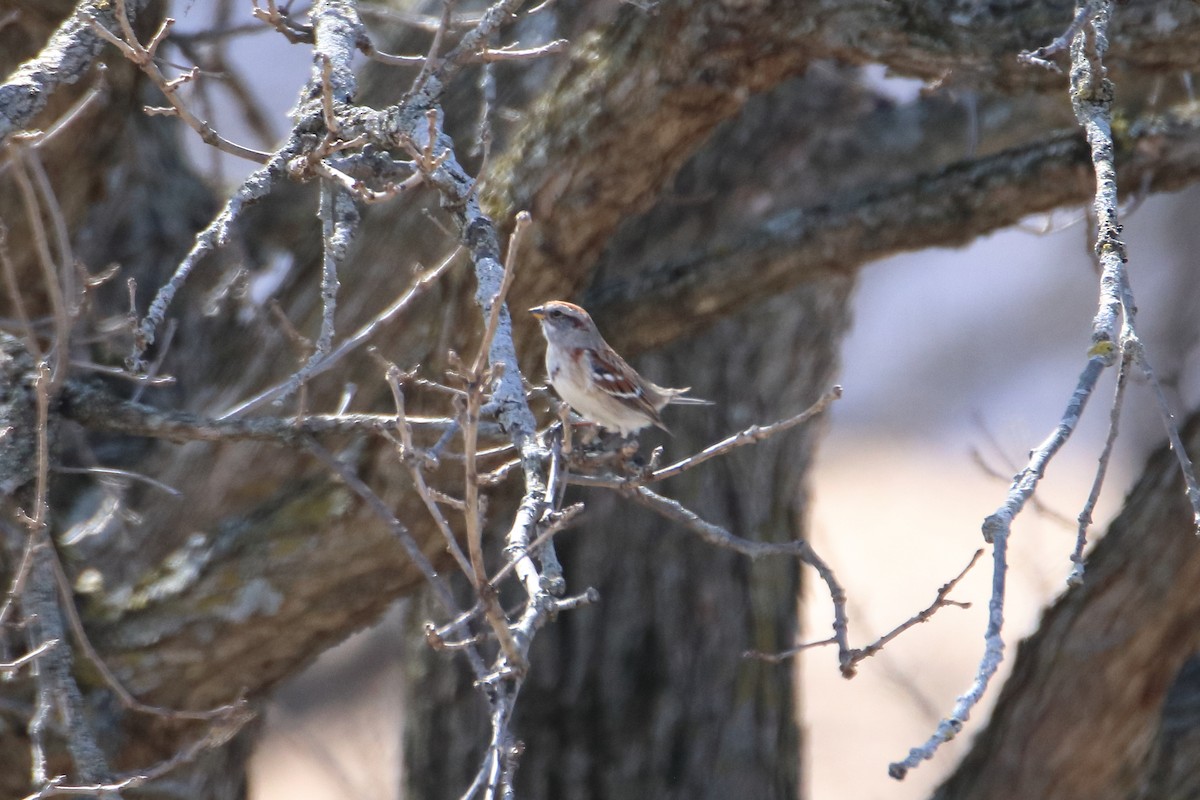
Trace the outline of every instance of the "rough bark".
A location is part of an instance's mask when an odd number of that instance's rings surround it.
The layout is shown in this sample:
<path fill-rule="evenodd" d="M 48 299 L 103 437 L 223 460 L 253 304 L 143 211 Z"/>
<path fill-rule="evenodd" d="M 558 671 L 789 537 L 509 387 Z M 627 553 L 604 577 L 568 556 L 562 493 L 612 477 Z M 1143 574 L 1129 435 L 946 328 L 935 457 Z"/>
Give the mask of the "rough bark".
<path fill-rule="evenodd" d="M 995 6 L 871 2 L 727 4 L 679 0 L 648 14 L 634 6 L 562 19 L 583 29 L 567 64 L 522 91 L 535 97 L 523 128 L 503 145 L 486 191 L 497 214 L 531 207 L 537 220 L 512 298 L 515 309 L 552 296 L 587 296 L 614 342 L 632 354 L 712 327 L 711 349 L 760 368 L 707 376 L 728 427 L 795 409 L 802 393 L 825 388 L 844 317 L 841 308 L 856 265 L 897 249 L 957 243 L 1039 210 L 1082 199 L 1084 182 L 1074 137 L 1055 133 L 1066 117 L 1063 81 L 1015 64 L 1014 53 L 1052 40 L 1071 16 L 1069 1 Z M 265 691 L 419 584 L 419 578 L 378 520 L 309 459 L 270 445 L 242 443 L 173 445 L 87 434 L 63 422 L 64 461 L 129 467 L 186 490 L 186 501 L 172 501 L 141 484 L 99 487 L 89 479 L 56 477 L 52 498 L 60 532 L 75 523 L 76 543 L 64 549 L 76 573 L 86 566 L 102 579 L 81 601 L 94 640 L 129 688 L 148 701 L 193 708 Z M 691 543 L 660 543 L 658 533 L 624 539 L 624 556 L 647 566 L 677 557 L 703 575 L 713 561 L 712 595 L 672 572 L 612 586 L 590 632 L 570 618 L 547 638 L 562 659 L 560 676 L 545 644 L 532 698 L 591 685 L 612 700 L 596 714 L 619 762 L 637 770 L 674 762 L 665 752 L 681 743 L 677 725 L 648 733 L 649 754 L 622 747 L 618 713 L 651 696 L 665 705 L 687 700 L 666 677 L 697 687 L 735 675 L 764 700 L 752 715 L 729 694 L 669 712 L 680 724 L 706 712 L 731 715 L 765 747 L 763 759 L 712 783 L 781 793 L 795 787 L 795 764 L 785 752 L 795 740 L 786 676 L 720 660 L 748 634 L 779 642 L 793 622 L 794 570 L 767 589 L 753 571 Z M 121 277 L 96 294 L 92 333 L 128 307 L 124 278 L 136 277 L 141 310 L 215 207 L 209 191 L 182 165 L 170 122 L 136 115 L 145 86 L 110 52 L 109 97 L 43 152 L 82 261 L 93 271 L 118 261 Z M 260 270 L 274 257 L 296 263 L 278 297 L 293 326 L 311 335 L 319 318 L 315 195 L 300 187 L 286 189 L 249 215 L 226 253 L 204 265 L 172 308 L 179 328 L 164 367 L 179 383 L 148 395 L 156 404 L 211 414 L 294 370 L 296 354 L 275 320 L 227 290 L 236 266 Z M 370 211 L 346 273 L 338 327 L 348 331 L 409 285 L 413 263 L 433 264 L 453 243 L 422 213 L 437 202 L 427 193 Z M 1111 54 L 1122 80 L 1146 80 L 1195 62 L 1200 18 L 1193 3 L 1123 3 Z M 379 337 L 385 356 L 439 377 L 448 346 L 464 352 L 477 334 L 464 321 L 474 284 L 461 269 Z M 713 658 L 617 687 L 584 662 L 597 639 L 629 653 L 619 602 L 681 587 L 697 592 L 634 631 L 679 655 L 710 647 Z M 771 497 L 793 497 L 813 442 L 806 437 L 746 456 L 773 465 L 751 485 L 773 492 L 757 504 L 740 497 L 744 475 L 726 474 L 714 514 L 767 536 L 781 536 L 789 524 Z M 898 105 L 877 96 L 839 68 L 784 83 L 825 57 L 880 64 L 982 93 L 978 147 L 968 148 L 962 108 L 938 95 Z M 1130 163 L 1158 189 L 1196 179 L 1194 121 L 1178 112 L 1156 129 L 1146 117 L 1128 128 Z M 353 443 L 354 462 L 433 557 L 442 549 L 390 448 Z M 97 681 L 85 676 L 121 768 L 166 756 L 187 732 L 108 710 Z M 377 363 L 364 356 L 308 387 L 308 408 L 329 409 L 347 381 L 359 384 L 362 407 L 387 410 Z M 19 205 L 1 205 L 31 314 L 46 310 Z M 560 722 L 554 742 L 531 733 L 528 767 L 556 749 L 581 759 L 588 731 Z M 731 628 L 675 627 L 691 602 L 739 609 Z M 579 534 L 580 577 L 614 566 L 601 534 Z M 658 379 L 701 387 L 690 344 L 664 361 Z M 765 347 L 809 343 L 818 339 L 786 377 L 766 368 Z M 26 41 L 43 40 L 58 19 L 34 15 L 27 4 L 0 4 L 21 9 Z M 922 211 L 938 197 L 978 199 L 951 220 Z M 736 117 L 748 123 L 714 144 L 671 182 L 720 124 Z M 76 352 L 117 365 L 126 352 L 101 338 Z M 21 123 L 45 125 L 74 98 L 60 86 L 40 117 Z M 237 748 L 220 769 L 228 778 L 212 797 L 237 795 Z M 27 750 L 23 734 L 8 727 L 0 737 L 4 759 Z M 17 794 L 25 768 L 0 769 L 0 794 Z M 531 325 L 519 333 L 526 365 L 538 360 Z M 723 766 L 732 752 L 710 727 L 707 740 Z M 655 522 L 616 503 L 632 520 L 625 534 Z M 33 51 L 0 47 L 6 68 Z M 435 407 L 441 400 L 416 396 L 414 411 Z M 778 332 L 749 326 L 758 317 L 777 322 Z M 115 500 L 138 517 L 107 514 Z M 450 468 L 433 478 L 454 490 Z M 698 441 L 682 432 L 671 448 Z M 521 778 L 533 792 L 539 770 Z M 0 201 L 15 198 L 8 177 Z"/>

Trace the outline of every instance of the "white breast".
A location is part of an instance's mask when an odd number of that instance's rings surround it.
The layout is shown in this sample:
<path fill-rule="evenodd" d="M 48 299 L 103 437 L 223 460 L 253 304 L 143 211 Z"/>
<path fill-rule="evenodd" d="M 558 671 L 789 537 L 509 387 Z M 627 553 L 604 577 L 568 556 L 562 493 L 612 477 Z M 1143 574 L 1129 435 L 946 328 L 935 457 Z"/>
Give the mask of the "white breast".
<path fill-rule="evenodd" d="M 559 397 L 583 418 L 596 423 L 607 429 L 628 435 L 647 426 L 651 421 L 647 416 L 606 393 L 589 391 L 588 372 L 590 365 L 571 358 L 569 352 L 555 348 L 547 348 L 546 367 L 549 380 Z"/>

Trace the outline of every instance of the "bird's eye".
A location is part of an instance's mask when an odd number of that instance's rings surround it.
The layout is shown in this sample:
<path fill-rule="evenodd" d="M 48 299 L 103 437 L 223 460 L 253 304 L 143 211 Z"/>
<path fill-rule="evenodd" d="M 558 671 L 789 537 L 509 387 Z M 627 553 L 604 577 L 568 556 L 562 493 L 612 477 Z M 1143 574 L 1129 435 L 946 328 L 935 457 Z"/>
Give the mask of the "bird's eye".
<path fill-rule="evenodd" d="M 560 309 L 555 309 L 550 312 L 549 316 L 552 318 L 558 319 L 563 317 L 563 313 Z"/>

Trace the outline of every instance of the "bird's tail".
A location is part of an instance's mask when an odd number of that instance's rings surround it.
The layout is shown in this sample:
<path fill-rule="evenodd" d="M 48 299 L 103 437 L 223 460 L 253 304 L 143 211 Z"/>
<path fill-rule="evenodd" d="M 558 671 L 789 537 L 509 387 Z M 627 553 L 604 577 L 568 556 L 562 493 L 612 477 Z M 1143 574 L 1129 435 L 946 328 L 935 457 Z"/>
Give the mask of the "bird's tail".
<path fill-rule="evenodd" d="M 675 389 L 668 389 L 662 390 L 670 396 L 669 403 L 675 405 L 691 405 L 704 406 L 712 405 L 716 404 L 712 401 L 694 397 L 683 396 L 686 392 L 690 390 L 690 387 Z"/>

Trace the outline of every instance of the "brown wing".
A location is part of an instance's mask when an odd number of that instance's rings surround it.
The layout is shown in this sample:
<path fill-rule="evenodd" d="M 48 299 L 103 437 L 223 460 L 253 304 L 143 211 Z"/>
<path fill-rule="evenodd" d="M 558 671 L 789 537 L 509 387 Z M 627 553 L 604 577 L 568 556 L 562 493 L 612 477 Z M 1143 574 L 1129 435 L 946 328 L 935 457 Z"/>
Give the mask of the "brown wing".
<path fill-rule="evenodd" d="M 655 425 L 666 430 L 654 401 L 662 400 L 621 357 L 610 350 L 606 358 L 598 357 L 595 351 L 586 351 L 591 375 L 598 388 L 621 402 L 634 407 L 649 417 Z"/>

